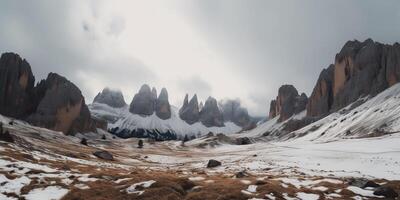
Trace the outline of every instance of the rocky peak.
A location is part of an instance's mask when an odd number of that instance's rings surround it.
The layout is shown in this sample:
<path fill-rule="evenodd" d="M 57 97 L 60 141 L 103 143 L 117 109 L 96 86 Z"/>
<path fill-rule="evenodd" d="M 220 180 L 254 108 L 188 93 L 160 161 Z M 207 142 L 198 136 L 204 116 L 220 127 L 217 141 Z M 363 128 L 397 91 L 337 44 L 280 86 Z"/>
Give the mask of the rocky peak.
<path fill-rule="evenodd" d="M 118 108 L 123 107 L 126 105 L 122 92 L 117 90 L 112 90 L 108 88 L 105 88 L 95 97 L 93 102 L 101 103 L 106 104 L 112 107 Z"/>
<path fill-rule="evenodd" d="M 80 90 L 75 85 L 65 78 L 55 73 L 50 73 L 46 80 L 41 81 L 36 87 L 34 91 L 35 93 L 35 101 L 39 102 L 35 113 L 31 114 L 27 119 L 27 121 L 35 125 L 66 133 L 67 134 L 74 134 L 78 132 L 95 131 L 94 123 L 93 125 L 90 114 Z"/>
<path fill-rule="evenodd" d="M 157 99 L 157 91 L 155 87 L 153 87 L 151 91 L 153 95 L 153 98 L 156 99 Z"/>
<path fill-rule="evenodd" d="M 0 62 L 0 113 L 4 115 L 13 117 L 18 118 L 25 118 L 28 114 L 34 110 L 34 106 L 31 101 L 31 93 L 34 86 L 35 79 L 32 72 L 29 64 L 26 60 L 21 58 L 18 54 L 12 53 L 5 53 L 1 55 Z"/>
<path fill-rule="evenodd" d="M 214 126 L 219 127 L 225 126 L 224 125 L 223 120 L 224 122 L 223 115 L 218 106 L 216 99 L 212 97 L 209 97 L 206 101 L 203 108 L 200 112 L 200 120 L 205 126 L 210 127 Z"/>
<path fill-rule="evenodd" d="M 227 99 L 229 100 L 221 101 L 221 103 L 220 103 L 223 114 L 224 122 L 229 121 L 233 122 L 237 125 L 242 127 L 246 127 L 250 125 L 248 124 L 251 123 L 251 119 L 246 108 L 243 108 L 239 100 L 235 100 Z"/>
<path fill-rule="evenodd" d="M 168 93 L 166 89 L 167 88 L 162 88 L 162 89 L 158 98 L 156 101 L 156 107 L 155 112 L 156 110 L 156 115 L 162 119 L 169 119 L 171 116 L 171 110 L 170 105 L 168 99 Z"/>
<path fill-rule="evenodd" d="M 189 103 L 188 100 L 188 96 L 186 93 L 185 99 L 183 105 L 179 111 L 180 118 L 185 121 L 189 124 L 191 124 L 195 123 L 199 121 L 199 108 L 197 96 L 196 93 L 191 99 Z"/>
<path fill-rule="evenodd" d="M 396 83 L 400 81 L 400 45 L 396 43 L 392 45 L 381 44 L 370 39 L 363 42 L 356 41 L 348 41 L 341 50 L 335 57 L 335 63 L 321 73 L 320 77 L 317 82 L 310 99 L 312 99 L 307 107 L 307 115 L 314 117 L 321 117 L 328 114 L 333 111 L 336 111 L 348 105 L 363 96 L 371 95 L 373 96 L 381 92 Z"/>
<path fill-rule="evenodd" d="M 140 89 L 138 93 L 134 95 L 134 97 L 130 105 L 130 109 L 129 110 L 131 113 L 148 116 L 153 114 L 155 110 L 156 100 L 156 93 L 155 88 L 152 92 L 150 88 L 147 84 L 144 84 Z"/>
<path fill-rule="evenodd" d="M 297 90 L 296 89 L 293 85 L 284 85 L 280 87 L 278 91 L 278 95 L 275 100 L 271 101 L 269 117 L 272 118 L 277 117 L 275 116 L 280 115 L 280 118 L 277 120 L 280 122 L 284 121 L 290 118 L 291 116 L 300 112 L 306 108 L 307 101 L 307 97 L 304 93 L 301 95 L 299 95 Z"/>

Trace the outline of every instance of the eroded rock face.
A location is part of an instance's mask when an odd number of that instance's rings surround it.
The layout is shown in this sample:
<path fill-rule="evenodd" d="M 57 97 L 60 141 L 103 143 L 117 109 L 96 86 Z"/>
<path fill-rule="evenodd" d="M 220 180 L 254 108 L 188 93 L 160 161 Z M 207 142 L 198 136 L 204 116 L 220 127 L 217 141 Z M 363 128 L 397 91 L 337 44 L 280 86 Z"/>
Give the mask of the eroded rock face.
<path fill-rule="evenodd" d="M 229 100 L 231 99 L 220 102 L 223 114 L 224 122 L 229 121 L 233 122 L 237 125 L 243 127 L 248 127 L 251 122 L 251 119 L 248 113 L 247 109 L 242 107 L 239 100 Z"/>
<path fill-rule="evenodd" d="M 34 90 L 34 101 L 39 102 L 35 112 L 28 117 L 27 121 L 35 125 L 47 128 L 69 134 L 74 134 L 77 132 L 95 131 L 95 127 L 92 122 L 89 110 L 85 103 L 84 97 L 82 95 L 80 90 L 72 83 L 65 78 L 55 73 L 50 73 L 46 80 L 41 81 Z"/>
<path fill-rule="evenodd" d="M 307 115 L 313 117 L 320 117 L 328 114 L 333 111 L 336 111 L 348 105 L 361 97 L 369 95 L 373 96 L 379 93 L 400 81 L 400 45 L 396 43 L 392 45 L 387 45 L 376 42 L 370 39 L 363 42 L 355 41 L 350 41 L 345 44 L 339 53 L 335 56 L 335 64 L 322 72 L 310 98 L 310 102 L 307 108 Z"/>
<path fill-rule="evenodd" d="M 154 113 L 156 104 L 157 96 L 155 89 L 153 87 L 153 91 L 151 91 L 150 87 L 146 84 L 141 87 L 139 91 L 134 97 L 130 105 L 130 109 L 129 110 L 131 113 L 148 116 L 153 114 Z"/>
<path fill-rule="evenodd" d="M 317 82 L 309 99 L 307 106 L 307 116 L 314 117 L 324 116 L 324 115 L 328 114 L 333 102 L 333 83 L 334 69 L 334 65 L 330 65 L 328 68 L 323 70 L 320 74 Z"/>
<path fill-rule="evenodd" d="M 284 85 L 279 88 L 279 89 L 277 98 L 271 102 L 271 106 L 269 116 L 271 118 L 277 117 L 275 116 L 280 115 L 279 119 L 277 120 L 280 122 L 284 121 L 290 118 L 292 115 L 297 114 L 305 109 L 308 100 L 307 96 L 303 93 L 299 95 L 297 90 L 296 89 L 293 85 Z"/>
<path fill-rule="evenodd" d="M 162 88 L 162 89 L 157 100 L 156 101 L 156 107 L 155 112 L 156 110 L 156 115 L 160 118 L 166 120 L 164 119 L 169 119 L 171 116 L 171 108 L 168 99 L 168 93 L 166 89 L 167 88 Z"/>
<path fill-rule="evenodd" d="M 118 91 L 112 90 L 108 88 L 104 88 L 102 92 L 97 94 L 93 101 L 94 102 L 106 104 L 112 107 L 116 108 L 120 108 L 125 106 L 126 104 L 123 95 L 121 91 Z"/>
<path fill-rule="evenodd" d="M 4 115 L 16 118 L 25 118 L 28 114 L 34 110 L 34 106 L 31 101 L 31 95 L 34 85 L 35 80 L 33 75 L 29 64 L 26 60 L 21 58 L 18 54 L 12 53 L 3 53 L 0 59 L 0 113 Z"/>
<path fill-rule="evenodd" d="M 180 118 L 185 121 L 189 124 L 192 124 L 198 122 L 199 120 L 200 115 L 198 101 L 196 93 L 191 99 L 189 103 L 188 100 L 188 96 L 186 93 L 185 99 L 183 105 L 179 111 Z"/>
<path fill-rule="evenodd" d="M 203 108 L 200 112 L 200 120 L 205 126 L 210 127 L 217 126 L 215 127 L 220 127 L 224 126 L 224 122 L 223 115 L 220 110 L 217 103 L 216 99 L 212 97 L 209 97 L 206 101 Z"/>

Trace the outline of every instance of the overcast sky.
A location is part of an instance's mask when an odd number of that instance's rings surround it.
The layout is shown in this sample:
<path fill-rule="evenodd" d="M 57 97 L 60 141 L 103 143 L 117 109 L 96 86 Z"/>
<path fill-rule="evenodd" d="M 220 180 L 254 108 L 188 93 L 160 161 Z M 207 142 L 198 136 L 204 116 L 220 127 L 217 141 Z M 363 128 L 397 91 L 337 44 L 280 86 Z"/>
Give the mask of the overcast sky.
<path fill-rule="evenodd" d="M 87 102 L 91 103 L 95 95 L 106 86 L 119 89 L 123 92 L 128 105 L 143 82 L 156 87 L 159 92 L 163 86 L 168 89 L 171 104 L 181 106 L 185 93 L 193 94 L 197 93 L 201 101 L 212 95 L 218 99 L 229 98 L 239 98 L 252 115 L 265 116 L 268 112 L 270 99 L 274 99 L 281 84 L 293 84 L 299 91 L 310 95 L 320 71 L 334 61 L 335 55 L 347 40 L 364 40 L 368 38 L 385 43 L 393 43 L 400 40 L 400 0 L 278 0 L 274 1 L 262 0 L 144 0 L 140 1 L 130 0 L 125 1 L 45 0 L 30 1 L 18 0 L 1 0 L 0 5 L 0 52 L 10 51 L 18 53 L 31 64 L 36 80 L 45 78 L 49 72 L 57 72 L 72 81 L 82 90 Z"/>

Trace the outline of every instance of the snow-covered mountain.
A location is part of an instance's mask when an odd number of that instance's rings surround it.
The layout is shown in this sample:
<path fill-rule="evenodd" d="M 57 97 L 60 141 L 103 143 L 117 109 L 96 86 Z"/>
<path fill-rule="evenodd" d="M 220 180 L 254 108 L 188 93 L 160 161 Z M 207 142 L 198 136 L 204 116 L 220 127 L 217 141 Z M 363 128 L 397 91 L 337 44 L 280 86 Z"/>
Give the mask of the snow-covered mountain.
<path fill-rule="evenodd" d="M 243 129 L 232 122 L 226 122 L 224 126 L 220 127 L 207 127 L 200 122 L 197 122 L 193 124 L 189 124 L 179 117 L 178 108 L 174 106 L 171 106 L 171 117 L 165 120 L 160 118 L 154 113 L 149 116 L 143 116 L 129 112 L 129 106 L 125 106 L 121 108 L 114 108 L 102 103 L 94 103 L 89 105 L 90 113 L 97 118 L 104 119 L 109 122 L 108 129 L 112 132 L 122 137 L 129 137 L 133 134 L 139 134 L 138 131 L 144 131 L 144 137 L 147 134 L 154 134 L 158 133 L 159 137 L 168 137 L 165 139 L 169 139 L 175 134 L 178 138 L 186 135 L 193 136 L 203 135 L 211 132 L 229 134 L 238 132 Z M 167 133 L 173 134 L 168 136 Z"/>
<path fill-rule="evenodd" d="M 380 136 L 400 132 L 400 82 L 387 89 L 374 97 L 364 97 L 340 110 L 325 117 L 298 130 L 283 135 L 273 134 L 283 132 L 286 124 L 293 120 L 300 120 L 306 118 L 306 110 L 282 122 L 278 122 L 279 115 L 271 119 L 252 130 L 242 133 L 242 136 L 258 138 L 265 136 L 271 136 L 267 139 L 291 140 L 295 139 L 305 141 L 332 141 L 344 139 Z"/>

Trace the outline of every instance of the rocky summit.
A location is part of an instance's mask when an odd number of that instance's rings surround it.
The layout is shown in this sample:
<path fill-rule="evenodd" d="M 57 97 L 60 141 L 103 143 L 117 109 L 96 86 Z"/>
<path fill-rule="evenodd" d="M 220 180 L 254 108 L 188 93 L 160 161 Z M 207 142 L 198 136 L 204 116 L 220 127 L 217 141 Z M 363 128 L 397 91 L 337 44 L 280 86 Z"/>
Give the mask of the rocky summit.
<path fill-rule="evenodd" d="M 138 93 L 134 95 L 134 97 L 130 105 L 130 107 L 129 111 L 134 114 L 145 115 L 143 116 L 148 116 L 153 114 L 155 109 L 156 101 L 157 96 L 155 88 L 153 88 L 153 92 L 147 84 L 144 84 L 140 89 Z"/>
<path fill-rule="evenodd" d="M 18 55 L 13 53 L 6 53 L 1 56 L 0 63 L 0 68 L 1 72 L 0 77 L 0 91 L 1 95 L 0 100 L 0 113 L 4 115 L 26 120 L 34 125 L 60 131 L 67 134 L 74 134 L 77 132 L 96 131 L 95 124 L 91 118 L 91 115 L 79 88 L 65 78 L 55 73 L 50 73 L 45 81 L 44 79 L 34 87 L 34 78 L 29 63 Z"/>
<path fill-rule="evenodd" d="M 210 127 L 214 126 L 219 127 L 220 127 L 224 126 L 224 122 L 223 115 L 221 111 L 218 106 L 216 99 L 212 97 L 209 97 L 206 101 L 203 108 L 200 112 L 200 120 L 205 126 Z"/>
<path fill-rule="evenodd" d="M 279 88 L 278 95 L 275 100 L 272 100 L 270 104 L 270 109 L 269 118 L 273 118 L 277 116 L 278 115 L 280 116 L 278 120 L 280 122 L 284 121 L 290 118 L 292 115 L 297 114 L 306 109 L 307 101 L 308 101 L 307 96 L 303 93 L 299 96 L 297 89 L 292 85 L 284 85 Z"/>
<path fill-rule="evenodd" d="M 26 120 L 36 125 L 70 134 L 73 134 L 80 131 L 95 131 L 95 127 L 92 122 L 89 110 L 85 103 L 85 101 L 79 88 L 64 77 L 54 73 L 50 73 L 46 80 L 42 80 L 36 87 L 35 90 L 36 98 L 40 99 L 40 100 L 35 113 L 31 114 Z"/>
<path fill-rule="evenodd" d="M 94 102 L 106 104 L 112 107 L 118 108 L 122 107 L 126 105 L 122 92 L 118 90 L 112 90 L 108 88 L 104 88 L 101 92 L 97 94 L 93 101 Z"/>
<path fill-rule="evenodd" d="M 34 110 L 34 106 L 31 100 L 32 91 L 34 86 L 35 79 L 32 72 L 29 64 L 26 60 L 21 58 L 18 54 L 10 53 L 3 53 L 0 59 L 0 113 L 4 115 L 13 117 L 18 118 L 25 118 L 28 114 Z"/>
<path fill-rule="evenodd" d="M 162 88 L 162 89 L 157 100 L 156 101 L 156 106 L 155 108 L 156 114 L 159 118 L 164 119 L 169 119 L 171 116 L 171 109 L 168 98 L 168 93 L 166 89 L 167 88 Z"/>
<path fill-rule="evenodd" d="M 199 109 L 198 99 L 196 93 L 191 99 L 189 103 L 188 100 L 188 94 L 186 94 L 183 105 L 179 111 L 179 115 L 181 119 L 185 121 L 189 124 L 191 124 L 195 123 L 199 121 L 200 114 Z"/>
<path fill-rule="evenodd" d="M 307 115 L 313 117 L 325 116 L 331 112 L 336 111 L 348 105 L 361 97 L 370 95 L 374 96 L 391 86 L 400 81 L 400 44 L 396 43 L 392 45 L 384 44 L 368 39 L 362 42 L 356 40 L 347 42 L 336 56 L 334 64 L 322 71 L 314 89 L 310 97 L 309 105 L 307 107 Z"/>
<path fill-rule="evenodd" d="M 230 121 L 234 122 L 237 125 L 241 127 L 246 128 L 252 126 L 252 122 L 251 118 L 248 113 L 247 109 L 242 107 L 240 102 L 239 100 L 235 100 L 227 99 L 229 100 L 221 101 L 220 106 L 222 110 L 223 116 L 225 122 Z"/>

